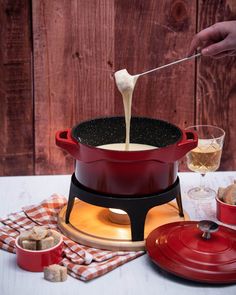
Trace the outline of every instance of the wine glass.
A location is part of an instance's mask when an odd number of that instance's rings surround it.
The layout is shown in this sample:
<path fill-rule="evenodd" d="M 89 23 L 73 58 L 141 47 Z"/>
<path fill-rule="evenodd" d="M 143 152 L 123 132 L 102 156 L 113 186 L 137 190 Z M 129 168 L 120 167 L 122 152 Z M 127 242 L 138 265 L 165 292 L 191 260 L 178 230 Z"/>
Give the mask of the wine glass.
<path fill-rule="evenodd" d="M 211 172 L 215 171 L 219 168 L 224 140 L 225 134 L 224 130 L 218 127 L 210 125 L 197 125 L 186 128 L 186 130 L 197 132 L 198 138 L 198 146 L 192 150 L 186 155 L 187 159 L 187 165 L 190 170 L 201 174 L 201 181 L 200 185 L 189 190 L 188 193 L 189 197 L 196 200 L 210 199 L 216 195 L 216 192 L 212 189 L 204 185 L 203 179 L 207 172 Z"/>

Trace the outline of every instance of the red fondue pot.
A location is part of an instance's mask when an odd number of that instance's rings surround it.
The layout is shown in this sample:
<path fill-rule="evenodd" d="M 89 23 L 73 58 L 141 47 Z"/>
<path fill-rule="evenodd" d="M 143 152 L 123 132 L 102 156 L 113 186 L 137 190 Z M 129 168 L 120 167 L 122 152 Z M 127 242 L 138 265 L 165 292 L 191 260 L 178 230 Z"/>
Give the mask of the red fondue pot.
<path fill-rule="evenodd" d="M 121 143 L 125 141 L 125 122 L 124 117 L 105 117 L 83 122 L 70 129 L 56 132 L 56 144 L 63 149 L 70 153 L 76 160 L 75 176 L 82 185 L 97 192 L 115 195 L 146 195 L 160 192 L 166 189 L 176 181 L 178 168 L 178 160 L 184 156 L 189 151 L 197 146 L 197 135 L 192 131 L 185 131 L 165 121 L 141 117 L 132 117 L 131 121 L 130 136 L 130 142 L 149 145 L 158 147 L 156 149 L 141 151 L 119 151 L 107 150 L 99 148 L 97 146 L 114 143 Z"/>

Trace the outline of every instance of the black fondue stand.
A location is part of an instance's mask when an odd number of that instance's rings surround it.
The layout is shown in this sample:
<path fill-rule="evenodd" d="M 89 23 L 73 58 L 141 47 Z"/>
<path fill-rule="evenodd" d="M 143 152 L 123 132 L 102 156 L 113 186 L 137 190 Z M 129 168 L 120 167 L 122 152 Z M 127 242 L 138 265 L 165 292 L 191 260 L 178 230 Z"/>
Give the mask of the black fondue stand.
<path fill-rule="evenodd" d="M 112 195 L 101 194 L 97 192 L 84 187 L 84 186 L 79 183 L 74 173 L 71 178 L 71 182 L 68 203 L 66 212 L 66 216 L 65 220 L 68 225 L 70 216 L 74 203 L 76 197 L 77 198 L 87 203 L 97 206 L 108 208 L 115 208 L 123 210 L 127 213 L 130 219 L 132 241 L 144 241 L 144 229 L 146 216 L 149 210 L 154 207 L 167 203 L 174 199 L 176 199 L 179 211 L 179 216 L 184 217 L 181 197 L 179 177 L 178 176 L 174 184 L 169 187 L 165 190 L 157 194 L 145 195 L 140 197 L 121 195 Z"/>

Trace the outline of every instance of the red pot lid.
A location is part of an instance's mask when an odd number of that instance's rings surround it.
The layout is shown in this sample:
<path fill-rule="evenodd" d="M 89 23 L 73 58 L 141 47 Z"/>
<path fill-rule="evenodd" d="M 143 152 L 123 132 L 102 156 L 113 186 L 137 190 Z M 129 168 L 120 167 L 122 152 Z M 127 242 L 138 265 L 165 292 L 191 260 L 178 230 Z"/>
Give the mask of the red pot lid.
<path fill-rule="evenodd" d="M 211 221 L 204 220 L 199 222 L 194 221 L 176 222 L 163 225 L 157 228 L 148 235 L 146 242 L 146 246 L 147 252 L 153 262 L 166 271 L 178 276 L 191 280 L 201 282 L 218 284 L 223 283 L 231 283 L 236 282 L 236 231 L 226 227 L 218 225 Z"/>

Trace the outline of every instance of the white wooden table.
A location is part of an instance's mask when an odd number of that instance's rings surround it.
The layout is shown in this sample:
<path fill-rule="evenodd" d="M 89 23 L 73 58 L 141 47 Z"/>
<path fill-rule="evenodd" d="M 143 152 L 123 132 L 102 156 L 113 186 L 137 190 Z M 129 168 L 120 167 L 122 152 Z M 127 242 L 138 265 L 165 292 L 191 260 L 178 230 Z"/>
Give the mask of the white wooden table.
<path fill-rule="evenodd" d="M 124 295 L 133 294 L 138 295 L 144 294 L 153 295 L 161 294 L 170 295 L 174 294 L 185 295 L 193 294 L 202 295 L 236 295 L 236 285 L 223 285 L 217 286 L 200 284 L 178 278 L 161 271 L 151 262 L 146 254 L 118 268 L 103 276 L 86 283 L 69 277 L 67 281 L 62 283 L 51 283 L 43 279 L 43 273 L 34 273 L 22 270 L 16 264 L 16 256 L 0 249 L 0 295 L 12 295 L 16 294 L 33 295 L 65 294 L 69 295 L 76 294 L 76 295 L 85 294 L 93 295 L 104 294 Z M 70 175 L 64 176 L 38 176 L 16 177 L 0 177 L 0 216 L 2 217 L 9 213 L 19 211 L 23 205 L 35 204 L 55 193 L 68 196 L 70 181 Z M 215 219 L 215 203 L 213 199 L 210 203 L 200 203 L 189 199 L 186 193 L 189 188 L 199 183 L 199 175 L 194 173 L 179 173 L 181 184 L 182 196 L 184 208 L 189 214 L 192 220 L 203 219 Z M 214 173 L 209 173 L 206 177 L 206 183 L 216 190 L 220 186 L 226 186 L 233 182 L 236 177 L 236 172 L 218 172 Z"/>

